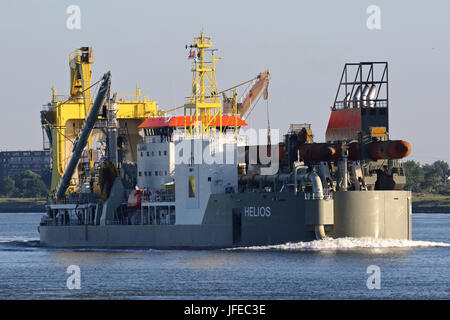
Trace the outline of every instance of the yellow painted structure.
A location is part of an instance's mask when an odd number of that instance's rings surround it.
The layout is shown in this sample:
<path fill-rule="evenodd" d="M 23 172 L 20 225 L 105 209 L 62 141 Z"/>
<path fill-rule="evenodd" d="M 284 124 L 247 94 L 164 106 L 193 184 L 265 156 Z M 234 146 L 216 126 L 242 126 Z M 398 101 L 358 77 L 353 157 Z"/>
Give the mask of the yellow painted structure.
<path fill-rule="evenodd" d="M 69 55 L 70 77 L 70 96 L 57 95 L 56 90 L 52 87 L 52 99 L 47 110 L 43 111 L 43 117 L 42 124 L 49 127 L 51 131 L 50 147 L 52 152 L 52 179 L 51 190 L 54 190 L 63 174 L 72 154 L 73 144 L 77 137 L 92 105 L 94 97 L 90 94 L 95 90 L 92 84 L 92 71 L 91 66 L 94 61 L 92 48 L 82 47 Z M 159 113 L 156 102 L 150 99 L 148 95 L 142 95 L 137 87 L 135 95 L 117 95 L 116 100 L 117 110 L 117 117 L 119 124 L 118 139 L 126 144 L 125 149 L 124 161 L 136 162 L 137 151 L 136 146 L 139 140 L 139 132 L 138 127 L 141 122 L 150 116 L 161 114 Z M 93 165 L 92 148 L 93 142 L 99 142 L 104 141 L 105 137 L 101 130 L 94 130 L 89 140 L 88 147 L 88 154 L 91 171 L 93 171 Z M 70 191 L 80 184 L 77 173 L 73 175 Z"/>
<path fill-rule="evenodd" d="M 387 137 L 387 132 L 386 127 L 371 127 L 371 136 L 374 137 Z"/>
<path fill-rule="evenodd" d="M 210 38 L 205 36 L 202 31 L 200 36 L 195 38 L 192 45 L 190 45 L 191 51 L 190 57 L 194 59 L 191 68 L 193 74 L 191 95 L 187 103 L 184 104 L 185 126 L 185 133 L 193 137 L 207 137 L 213 124 L 216 122 L 218 116 L 221 123 L 222 108 L 222 104 L 217 86 L 215 74 L 215 62 L 221 59 L 215 57 L 215 53 L 216 49 L 211 49 L 213 45 Z M 211 60 L 206 62 L 206 51 L 211 51 Z M 186 116 L 190 117 L 189 126 L 186 125 Z M 222 126 L 220 122 L 220 131 L 222 131 Z"/>

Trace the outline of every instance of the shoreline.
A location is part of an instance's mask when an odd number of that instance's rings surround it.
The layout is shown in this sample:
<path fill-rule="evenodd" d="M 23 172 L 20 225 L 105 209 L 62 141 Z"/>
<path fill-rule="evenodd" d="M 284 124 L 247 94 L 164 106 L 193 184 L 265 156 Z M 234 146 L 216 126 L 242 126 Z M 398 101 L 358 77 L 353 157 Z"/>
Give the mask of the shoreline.
<path fill-rule="evenodd" d="M 45 212 L 45 208 L 46 198 L 0 198 L 0 213 L 4 213 L 6 212 L 10 213 L 29 212 Z"/>
<path fill-rule="evenodd" d="M 434 193 L 413 193 L 412 209 L 413 213 L 450 213 L 450 196 L 443 195 Z"/>
<path fill-rule="evenodd" d="M 450 197 L 431 195 L 418 194 L 413 196 L 412 209 L 413 213 L 445 213 L 450 214 Z M 0 213 L 13 213 L 36 212 L 45 212 L 45 204 L 47 200 L 44 198 L 0 198 Z"/>

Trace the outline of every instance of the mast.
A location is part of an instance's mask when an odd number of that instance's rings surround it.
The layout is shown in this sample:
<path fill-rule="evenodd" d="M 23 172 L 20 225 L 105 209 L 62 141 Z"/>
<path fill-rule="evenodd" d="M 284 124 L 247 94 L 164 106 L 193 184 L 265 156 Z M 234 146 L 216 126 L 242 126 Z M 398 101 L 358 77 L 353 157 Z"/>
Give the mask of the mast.
<path fill-rule="evenodd" d="M 222 105 L 219 94 L 215 74 L 215 62 L 221 59 L 214 56 L 217 49 L 210 49 L 214 46 L 211 41 L 210 37 L 206 37 L 202 31 L 199 37 L 194 38 L 192 45 L 186 46 L 190 48 L 189 58 L 194 60 L 191 66 L 191 70 L 193 75 L 191 95 L 187 103 L 184 104 L 185 126 L 185 134 L 193 138 L 200 138 L 209 137 L 211 133 L 211 129 L 215 127 L 217 116 L 220 120 L 220 131 L 222 131 Z M 206 51 L 211 52 L 211 60 L 206 62 Z M 189 117 L 189 126 L 186 122 L 187 117 Z"/>

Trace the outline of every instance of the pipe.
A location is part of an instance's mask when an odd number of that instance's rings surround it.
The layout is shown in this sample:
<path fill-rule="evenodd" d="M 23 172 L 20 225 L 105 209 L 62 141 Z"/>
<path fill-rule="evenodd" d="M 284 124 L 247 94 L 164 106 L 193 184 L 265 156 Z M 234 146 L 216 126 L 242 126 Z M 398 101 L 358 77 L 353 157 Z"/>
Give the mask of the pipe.
<path fill-rule="evenodd" d="M 370 88 L 368 84 L 366 84 L 362 92 L 361 101 L 362 99 L 362 104 L 365 108 L 367 105 L 367 99 L 369 94 Z"/>
<path fill-rule="evenodd" d="M 303 179 L 308 180 L 312 183 L 314 195 L 317 195 L 318 200 L 322 200 L 324 197 L 322 184 L 321 180 L 319 176 L 316 172 L 311 172 L 303 176 Z M 326 238 L 325 230 L 323 224 L 319 224 L 314 226 L 315 236 L 317 240 L 322 240 Z"/>
<path fill-rule="evenodd" d="M 292 173 L 283 173 L 282 174 L 268 175 L 261 175 L 257 174 L 253 175 L 243 175 L 239 177 L 239 181 L 244 183 L 249 182 L 255 181 L 256 182 L 281 182 L 286 182 L 291 180 Z"/>
<path fill-rule="evenodd" d="M 297 176 L 298 170 L 302 168 L 304 166 L 297 164 L 295 164 L 294 171 L 294 188 L 295 194 L 297 197 L 298 191 L 298 178 Z"/>
<path fill-rule="evenodd" d="M 374 100 L 376 95 L 377 89 L 375 84 L 373 84 L 370 89 L 368 97 L 369 103 L 369 107 L 375 107 L 375 101 L 372 100 Z"/>
<path fill-rule="evenodd" d="M 308 177 L 312 183 L 313 187 L 313 190 L 314 194 L 317 194 L 319 199 L 323 199 L 324 195 L 323 194 L 323 189 L 321 180 L 319 176 L 316 172 L 311 172 L 308 176 Z M 315 235 L 317 240 L 321 240 L 325 239 L 326 235 L 325 232 L 324 225 L 320 224 L 321 225 L 315 225 L 314 229 L 315 231 Z"/>
<path fill-rule="evenodd" d="M 361 85 L 359 85 L 353 97 L 353 108 L 359 108 L 360 104 L 361 91 L 362 91 Z"/>
<path fill-rule="evenodd" d="M 348 187 L 348 167 L 347 169 L 348 161 L 348 155 L 347 148 L 348 148 L 346 144 L 342 143 L 342 153 L 341 168 L 342 172 L 341 173 L 343 179 L 342 182 L 342 189 L 343 191 L 347 191 Z"/>
<path fill-rule="evenodd" d="M 344 108 L 349 108 L 350 106 L 351 93 L 347 93 L 347 94 L 344 100 Z"/>
<path fill-rule="evenodd" d="M 311 172 L 307 174 L 302 177 L 306 180 L 309 180 L 312 184 L 314 196 L 316 194 L 318 199 L 323 199 L 324 197 L 323 189 L 321 180 L 319 175 L 315 172 Z"/>
<path fill-rule="evenodd" d="M 253 175 L 243 175 L 239 177 L 239 183 L 242 184 L 248 184 L 249 182 L 258 183 L 260 188 L 261 188 L 261 184 L 265 183 L 269 183 L 273 185 L 273 189 L 276 193 L 277 192 L 279 183 L 285 184 L 291 181 L 292 181 L 292 173 L 282 173 L 284 174 L 266 175 L 261 175 L 257 174 Z"/>
<path fill-rule="evenodd" d="M 63 198 L 66 191 L 70 184 L 70 181 L 84 149 L 87 143 L 87 141 L 93 128 L 98 116 L 99 110 L 104 104 L 106 97 L 106 95 L 109 90 L 111 82 L 111 74 L 108 70 L 108 72 L 104 74 L 99 90 L 93 105 L 92 106 L 88 116 L 85 121 L 79 137 L 77 141 L 74 144 L 73 154 L 61 180 L 56 193 L 56 198 L 59 199 Z"/>
<path fill-rule="evenodd" d="M 314 232 L 315 230 L 315 236 L 317 240 L 324 240 L 326 237 L 325 228 L 324 230 L 324 225 L 315 225 Z"/>
<path fill-rule="evenodd" d="M 410 154 L 411 150 L 411 146 L 408 142 L 401 140 L 389 140 L 385 141 L 380 141 L 372 142 L 368 147 L 368 154 L 373 160 L 384 159 L 400 159 L 406 157 Z"/>
<path fill-rule="evenodd" d="M 306 143 L 299 146 L 298 149 L 300 153 L 302 160 L 307 161 L 328 161 L 335 156 L 336 150 L 330 145 L 326 143 Z"/>

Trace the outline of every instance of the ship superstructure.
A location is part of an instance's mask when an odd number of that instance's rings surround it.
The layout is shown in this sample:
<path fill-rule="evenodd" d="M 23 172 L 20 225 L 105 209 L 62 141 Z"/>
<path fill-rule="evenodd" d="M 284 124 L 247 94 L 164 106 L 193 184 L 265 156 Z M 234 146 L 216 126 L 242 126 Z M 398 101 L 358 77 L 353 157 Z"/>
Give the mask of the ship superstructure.
<path fill-rule="evenodd" d="M 400 159 L 408 155 L 411 147 L 405 140 L 389 140 L 387 63 L 367 62 L 345 65 L 333 107 L 324 143 L 315 143 L 310 124 L 292 124 L 281 143 L 271 143 L 269 136 L 265 145 L 252 144 L 242 128 L 247 126 L 246 118 L 260 97 L 268 98 L 269 71 L 262 72 L 257 77 L 226 90 L 219 91 L 215 75 L 217 56 L 210 38 L 201 33 L 188 47 L 193 76 L 191 93 L 183 105 L 183 115 L 175 115 L 154 109 L 136 128 L 139 140 L 130 146 L 135 152 L 135 161 L 127 166 L 118 159 L 119 126 L 118 99 L 109 92 L 111 77 L 108 72 L 102 79 L 98 93 L 83 124 L 72 154 L 40 225 L 41 245 L 61 247 L 144 247 L 167 248 L 209 248 L 263 245 L 337 237 L 411 238 L 411 193 L 403 190 L 405 179 Z M 103 130 L 105 137 L 105 150 L 98 174 L 100 188 L 70 189 L 83 150 L 90 150 L 90 137 L 96 128 Z M 237 87 L 249 83 L 249 89 L 238 100 Z"/>
<path fill-rule="evenodd" d="M 51 150 L 52 162 L 51 194 L 55 192 L 73 152 L 74 143 L 80 133 L 86 118 L 93 104 L 93 91 L 97 87 L 92 82 L 92 65 L 94 61 L 94 55 L 91 47 L 82 47 L 69 54 L 70 84 L 69 95 L 58 95 L 52 86 L 52 99 L 41 112 L 41 123 L 45 134 L 43 147 Z M 140 89 L 136 86 L 136 95 L 116 95 L 115 99 L 117 134 L 118 162 L 123 163 L 130 162 L 135 164 L 137 155 L 135 147 L 139 139 L 139 131 L 138 126 L 149 116 L 158 115 L 158 108 L 156 102 L 150 99 L 148 95 L 141 94 Z M 95 181 L 98 185 L 98 165 L 105 153 L 106 146 L 99 142 L 105 142 L 106 118 L 105 110 L 102 110 L 93 132 L 89 137 L 87 147 L 83 153 L 83 157 L 72 177 L 69 189 L 70 192 L 81 192 L 81 186 L 90 187 Z"/>
<path fill-rule="evenodd" d="M 191 95 L 184 105 L 184 116 L 150 117 L 139 126 L 144 136 L 142 143 L 138 144 L 137 179 L 138 190 L 132 193 L 127 208 L 137 208 L 141 214 L 135 215 L 135 221 L 153 224 L 201 225 L 211 194 L 232 194 L 238 191 L 238 145 L 245 143 L 237 137 L 239 128 L 247 125 L 238 115 L 238 109 L 230 110 L 228 115 L 223 114 L 220 96 L 215 77 L 215 62 L 220 59 L 215 57 L 215 50 L 210 50 L 211 55 L 210 62 L 206 62 L 206 53 L 213 45 L 208 37 L 202 33 L 189 47 L 193 61 L 191 65 L 193 76 Z M 141 197 L 137 202 L 135 197 Z"/>

